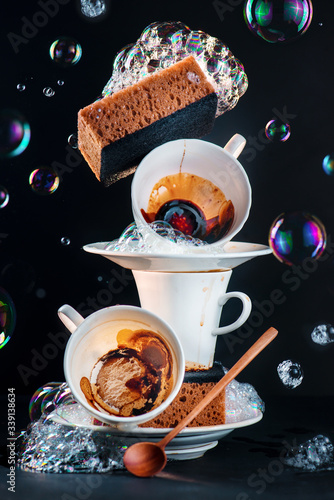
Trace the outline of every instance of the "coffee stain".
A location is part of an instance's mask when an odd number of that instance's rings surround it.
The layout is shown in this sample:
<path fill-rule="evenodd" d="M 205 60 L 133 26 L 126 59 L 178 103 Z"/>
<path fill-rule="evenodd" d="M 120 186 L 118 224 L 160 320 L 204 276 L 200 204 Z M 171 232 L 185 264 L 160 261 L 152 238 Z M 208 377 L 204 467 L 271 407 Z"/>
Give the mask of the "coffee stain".
<path fill-rule="evenodd" d="M 97 410 L 101 408 L 109 414 L 120 416 L 128 416 L 146 413 L 161 404 L 169 395 L 173 386 L 172 366 L 173 362 L 172 353 L 163 339 L 157 334 L 149 330 L 137 330 L 123 329 L 118 332 L 117 337 L 118 348 L 110 351 L 98 359 L 92 371 L 101 363 L 95 382 L 91 382 L 86 376 L 81 378 L 80 387 L 88 403 Z"/>

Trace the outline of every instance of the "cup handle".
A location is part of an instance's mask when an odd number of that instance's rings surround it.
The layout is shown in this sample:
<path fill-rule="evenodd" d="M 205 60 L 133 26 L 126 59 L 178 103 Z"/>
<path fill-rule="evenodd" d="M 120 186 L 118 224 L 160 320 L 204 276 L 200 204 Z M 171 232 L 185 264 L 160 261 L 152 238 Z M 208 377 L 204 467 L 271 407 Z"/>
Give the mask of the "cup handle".
<path fill-rule="evenodd" d="M 212 335 L 219 335 L 228 333 L 235 330 L 244 324 L 248 318 L 250 314 L 252 308 L 252 304 L 250 299 L 245 293 L 241 292 L 228 292 L 222 296 L 219 300 L 219 305 L 222 307 L 229 299 L 234 298 L 238 298 L 242 301 L 243 305 L 243 309 L 238 319 L 229 325 L 224 326 L 216 328 L 212 331 Z"/>
<path fill-rule="evenodd" d="M 60 319 L 62 322 L 71 333 L 73 333 L 77 328 L 84 320 L 84 319 L 74 308 L 67 304 L 65 304 L 58 309 L 58 315 Z"/>
<path fill-rule="evenodd" d="M 231 154 L 236 158 L 240 155 L 246 144 L 246 140 L 243 136 L 239 134 L 235 134 L 227 143 L 224 148 L 227 152 Z"/>

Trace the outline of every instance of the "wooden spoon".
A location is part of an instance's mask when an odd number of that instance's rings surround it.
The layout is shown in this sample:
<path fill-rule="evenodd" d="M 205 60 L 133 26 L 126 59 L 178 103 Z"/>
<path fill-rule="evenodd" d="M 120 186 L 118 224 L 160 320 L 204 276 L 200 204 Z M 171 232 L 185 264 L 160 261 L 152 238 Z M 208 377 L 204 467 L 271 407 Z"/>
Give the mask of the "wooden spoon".
<path fill-rule="evenodd" d="M 230 383 L 277 335 L 277 330 L 273 328 L 269 328 L 238 361 L 190 413 L 158 443 L 148 442 L 138 442 L 128 448 L 125 453 L 123 459 L 126 469 L 133 474 L 140 477 L 146 477 L 153 476 L 159 472 L 165 467 L 167 460 L 166 454 L 164 450 L 167 444 L 185 427 Z"/>

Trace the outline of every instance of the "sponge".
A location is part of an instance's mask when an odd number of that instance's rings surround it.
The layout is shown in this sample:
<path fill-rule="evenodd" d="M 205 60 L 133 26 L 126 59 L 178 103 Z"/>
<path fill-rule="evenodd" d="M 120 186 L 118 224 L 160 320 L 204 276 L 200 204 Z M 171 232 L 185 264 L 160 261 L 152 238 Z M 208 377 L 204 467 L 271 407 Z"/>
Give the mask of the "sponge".
<path fill-rule="evenodd" d="M 159 71 L 131 86 L 103 98 L 80 110 L 78 116 L 78 145 L 81 152 L 98 179 L 107 186 L 133 172 L 143 157 L 154 148 L 168 141 L 183 138 L 199 138 L 211 132 L 214 123 L 217 107 L 217 97 L 214 88 L 192 55 L 167 68 Z"/>

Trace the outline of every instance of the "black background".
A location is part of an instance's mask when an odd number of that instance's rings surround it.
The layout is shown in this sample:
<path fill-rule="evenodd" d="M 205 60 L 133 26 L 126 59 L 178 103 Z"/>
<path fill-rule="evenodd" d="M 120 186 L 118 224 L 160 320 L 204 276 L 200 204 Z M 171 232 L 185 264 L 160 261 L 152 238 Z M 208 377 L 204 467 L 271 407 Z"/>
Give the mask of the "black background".
<path fill-rule="evenodd" d="M 0 162 L 0 184 L 9 189 L 10 203 L 0 211 L 0 233 L 8 235 L 0 241 L 0 284 L 11 296 L 17 309 L 17 321 L 13 337 L 0 352 L 2 393 L 12 386 L 19 393 L 30 395 L 45 382 L 64 380 L 62 364 L 64 348 L 46 348 L 52 342 L 47 335 L 65 331 L 57 316 L 57 309 L 65 302 L 77 307 L 100 296 L 115 272 L 122 273 L 121 268 L 101 257 L 84 253 L 83 244 L 115 239 L 132 220 L 130 197 L 131 176 L 108 188 L 101 185 L 83 160 L 69 172 L 64 173 L 62 183 L 53 195 L 42 197 L 32 191 L 28 181 L 30 172 L 36 168 L 56 162 L 66 164 L 68 136 L 76 131 L 77 111 L 96 99 L 111 74 L 113 58 L 119 49 L 138 38 L 144 27 L 154 21 L 181 20 L 194 30 L 202 30 L 223 40 L 244 65 L 249 79 L 249 88 L 236 107 L 216 120 L 214 130 L 206 139 L 222 146 L 237 132 L 259 145 L 254 154 L 244 153 L 240 159 L 249 177 L 253 192 L 251 215 L 236 240 L 267 244 L 270 225 L 282 211 L 305 210 L 319 217 L 331 236 L 334 221 L 333 206 L 334 178 L 328 177 L 322 169 L 322 158 L 333 150 L 333 30 L 334 4 L 326 0 L 315 1 L 313 21 L 308 31 L 296 41 L 283 45 L 270 44 L 250 34 L 243 17 L 243 2 L 225 2 L 229 7 L 221 19 L 211 1 L 142 1 L 110 2 L 109 12 L 102 20 L 91 22 L 80 14 L 77 2 L 71 0 L 26 43 L 19 45 L 17 55 L 7 37 L 10 32 L 21 35 L 24 15 L 29 21 L 41 9 L 37 2 L 8 1 L 1 7 L 1 78 L 0 109 L 9 108 L 21 111 L 30 123 L 32 135 L 28 148 L 20 156 Z M 319 347 L 310 340 L 313 327 L 321 323 L 333 323 L 334 265 L 329 252 L 328 259 L 298 277 L 293 270 L 270 256 L 255 259 L 234 270 L 228 289 L 245 291 L 257 304 L 267 300 L 274 289 L 280 290 L 285 302 L 274 306 L 267 319 L 263 313 L 257 328 L 249 327 L 250 334 L 244 340 L 237 331 L 235 344 L 232 337 L 218 339 L 217 358 L 229 366 L 250 346 L 267 327 L 274 326 L 279 330 L 279 338 L 238 378 L 253 384 L 268 405 L 278 395 L 318 395 L 334 397 L 333 366 L 334 344 Z M 56 38 L 63 35 L 75 37 L 82 45 L 82 58 L 75 67 L 60 69 L 49 57 L 49 47 Z M 267 122 L 274 117 L 274 109 L 290 114 L 291 136 L 286 143 L 264 144 L 259 139 Z M 304 371 L 304 382 L 291 392 L 282 385 L 275 370 L 279 362 L 290 358 L 300 361 Z M 138 296 L 131 275 L 127 270 L 127 283 L 110 303 L 95 302 L 95 308 L 119 303 L 139 305 Z M 233 302 L 224 309 L 224 322 L 230 322 L 239 313 L 238 304 Z M 38 368 L 32 363 L 36 354 L 50 356 Z M 43 95 L 43 88 L 49 86 L 56 91 L 51 99 Z M 25 91 L 19 92 L 16 87 L 20 82 L 26 85 Z M 61 244 L 62 237 L 70 238 L 70 245 Z M 56 84 L 59 79 L 65 82 L 62 88 Z M 25 380 L 19 373 L 25 371 Z"/>

